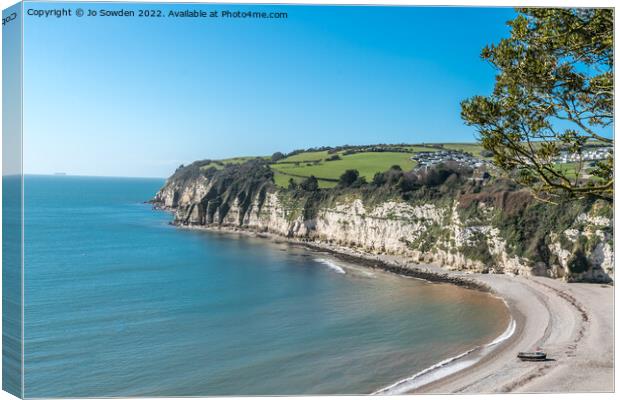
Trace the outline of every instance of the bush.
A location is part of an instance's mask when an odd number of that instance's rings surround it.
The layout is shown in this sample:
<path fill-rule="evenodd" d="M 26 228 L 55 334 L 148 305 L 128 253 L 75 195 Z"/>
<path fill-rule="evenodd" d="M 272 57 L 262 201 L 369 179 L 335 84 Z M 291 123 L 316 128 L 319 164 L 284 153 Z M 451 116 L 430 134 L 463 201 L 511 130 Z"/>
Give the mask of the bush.
<path fill-rule="evenodd" d="M 433 166 L 418 173 L 418 180 L 420 184 L 430 187 L 436 187 L 445 183 L 451 175 L 456 175 L 457 179 L 461 177 L 467 177 L 472 175 L 473 170 L 456 162 L 448 162 L 450 161 Z M 451 184 L 455 184 L 457 181 L 453 179 Z"/>
<path fill-rule="evenodd" d="M 358 178 L 359 177 L 359 173 L 357 170 L 353 169 L 348 169 L 350 170 L 347 170 L 340 176 L 339 181 L 339 185 L 343 187 L 348 187 L 352 185 Z"/>
<path fill-rule="evenodd" d="M 337 154 L 335 154 L 325 159 L 325 161 L 334 161 L 341 160 L 341 157 Z"/>
<path fill-rule="evenodd" d="M 418 187 L 418 181 L 416 173 L 408 172 L 403 174 L 402 175 L 398 183 L 399 189 L 403 192 L 408 192 L 414 190 Z"/>
<path fill-rule="evenodd" d="M 315 176 L 311 175 L 311 176 L 302 181 L 300 184 L 301 189 L 305 191 L 313 192 L 319 190 L 318 180 Z"/>
<path fill-rule="evenodd" d="M 377 186 L 383 186 L 387 181 L 386 177 L 384 173 L 376 173 L 373 178 L 373 184 L 375 184 Z"/>
<path fill-rule="evenodd" d="M 491 254 L 484 234 L 478 232 L 472 236 L 470 244 L 462 246 L 459 250 L 466 258 L 482 262 L 485 266 L 489 267 L 494 262 L 494 258 Z"/>
<path fill-rule="evenodd" d="M 400 170 L 396 169 L 391 169 L 385 172 L 386 176 L 387 183 L 390 185 L 394 185 L 394 184 L 398 183 L 403 174 L 404 173 Z"/>
<path fill-rule="evenodd" d="M 363 176 L 361 176 L 357 178 L 351 185 L 352 188 L 359 188 L 362 186 L 367 184 L 366 178 Z"/>

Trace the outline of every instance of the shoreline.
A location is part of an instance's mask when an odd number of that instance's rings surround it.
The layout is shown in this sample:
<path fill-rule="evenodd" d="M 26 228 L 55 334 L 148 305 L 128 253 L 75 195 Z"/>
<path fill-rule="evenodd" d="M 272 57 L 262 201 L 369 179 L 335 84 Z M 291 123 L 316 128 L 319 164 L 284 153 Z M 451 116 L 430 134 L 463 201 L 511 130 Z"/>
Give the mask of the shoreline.
<path fill-rule="evenodd" d="M 416 264 L 398 256 L 372 254 L 334 244 L 289 238 L 276 234 L 235 227 L 182 225 L 170 223 L 177 228 L 228 234 L 236 234 L 300 246 L 316 251 L 323 252 L 349 263 L 433 282 L 447 283 L 488 293 L 504 301 L 511 321 L 505 331 L 491 343 L 477 347 L 438 363 L 384 388 L 379 388 L 372 394 L 439 393 L 555 392 L 579 391 L 610 392 L 614 390 L 613 361 L 613 286 L 604 284 L 582 283 L 569 283 L 544 277 L 473 273 L 446 269 L 432 264 Z M 522 362 L 515 355 L 520 351 L 532 351 L 539 348 L 548 353 L 548 362 Z M 515 326 L 509 337 L 497 341 L 511 329 L 511 323 Z M 427 382 L 423 379 L 434 372 L 440 372 Z"/>
<path fill-rule="evenodd" d="M 377 255 L 338 245 L 315 241 L 307 241 L 294 238 L 290 238 L 277 234 L 228 226 L 210 226 L 184 225 L 169 223 L 175 227 L 181 229 L 212 232 L 224 234 L 237 234 L 249 237 L 265 239 L 278 243 L 285 243 L 308 248 L 315 251 L 327 253 L 346 262 L 359 265 L 368 268 L 379 269 L 393 274 L 425 280 L 434 283 L 447 283 L 470 289 L 494 294 L 491 286 L 483 282 L 473 279 L 467 274 L 454 274 L 453 271 L 434 266 L 430 264 L 417 264 L 409 262 L 398 256 Z"/>

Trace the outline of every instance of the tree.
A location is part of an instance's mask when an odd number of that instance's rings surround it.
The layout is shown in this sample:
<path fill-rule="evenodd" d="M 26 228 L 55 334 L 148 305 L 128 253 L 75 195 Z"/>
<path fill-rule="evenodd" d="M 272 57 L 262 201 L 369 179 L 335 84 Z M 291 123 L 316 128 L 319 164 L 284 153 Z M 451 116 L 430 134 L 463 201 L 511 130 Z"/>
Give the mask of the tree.
<path fill-rule="evenodd" d="M 327 161 L 334 161 L 341 160 L 341 158 L 338 154 L 334 154 L 324 160 Z"/>
<path fill-rule="evenodd" d="M 311 175 L 311 176 L 307 178 L 300 183 L 300 186 L 303 190 L 313 192 L 318 190 L 319 188 L 318 180 L 315 176 Z"/>
<path fill-rule="evenodd" d="M 613 139 L 609 139 L 613 122 L 613 30 L 613 9 L 564 9 L 536 8 L 531 9 L 518 9 L 519 15 L 507 24 L 511 27 L 511 36 L 483 49 L 481 56 L 497 69 L 495 88 L 489 97 L 476 96 L 462 102 L 462 117 L 468 125 L 475 126 L 479 133 L 482 146 L 493 153 L 495 164 L 512 174 L 520 182 L 531 187 L 539 198 L 550 201 L 555 197 L 567 194 L 576 197 L 592 196 L 613 201 L 613 155 L 596 161 L 592 169 L 586 170 L 588 163 L 584 158 L 585 150 L 595 145 L 613 146 Z M 558 159 L 563 152 L 577 160 L 574 164 L 559 164 Z"/>
<path fill-rule="evenodd" d="M 403 174 L 398 183 L 400 190 L 404 192 L 408 192 L 414 190 L 418 187 L 418 182 L 417 175 L 413 172 L 408 172 Z"/>
<path fill-rule="evenodd" d="M 352 185 L 358 178 L 359 177 L 359 173 L 357 170 L 353 169 L 348 169 L 350 170 L 347 170 L 340 176 L 339 181 L 339 185 L 344 187 L 348 187 Z"/>
<path fill-rule="evenodd" d="M 377 186 L 383 186 L 387 181 L 386 177 L 384 173 L 378 172 L 377 174 L 376 172 L 373 178 L 373 184 Z"/>
<path fill-rule="evenodd" d="M 272 154 L 271 159 L 272 162 L 276 162 L 286 157 L 282 152 L 276 152 Z"/>
<path fill-rule="evenodd" d="M 365 177 L 363 176 L 359 176 L 351 185 L 351 187 L 355 188 L 359 188 L 367 184 L 368 183 Z"/>

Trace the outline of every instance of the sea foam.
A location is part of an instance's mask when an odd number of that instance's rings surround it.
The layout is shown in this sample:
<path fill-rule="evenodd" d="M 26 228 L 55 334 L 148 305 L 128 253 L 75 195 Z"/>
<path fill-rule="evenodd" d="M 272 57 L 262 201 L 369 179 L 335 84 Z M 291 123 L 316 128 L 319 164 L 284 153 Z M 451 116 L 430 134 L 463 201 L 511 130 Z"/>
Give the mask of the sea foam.
<path fill-rule="evenodd" d="M 516 329 L 516 322 L 512 318 L 507 329 L 499 336 L 491 342 L 485 345 L 477 346 L 458 355 L 441 361 L 417 373 L 410 377 L 403 379 L 372 393 L 374 395 L 403 394 L 427 384 L 467 368 L 475 364 L 482 359 L 483 356 L 487 354 L 489 349 L 510 338 L 514 333 Z M 467 358 L 465 357 L 477 351 L 481 350 L 475 357 Z"/>
<path fill-rule="evenodd" d="M 345 269 L 340 266 L 332 261 L 328 259 L 322 258 L 317 258 L 316 261 L 321 263 L 327 266 L 334 271 L 341 274 L 346 274 L 346 273 Z"/>

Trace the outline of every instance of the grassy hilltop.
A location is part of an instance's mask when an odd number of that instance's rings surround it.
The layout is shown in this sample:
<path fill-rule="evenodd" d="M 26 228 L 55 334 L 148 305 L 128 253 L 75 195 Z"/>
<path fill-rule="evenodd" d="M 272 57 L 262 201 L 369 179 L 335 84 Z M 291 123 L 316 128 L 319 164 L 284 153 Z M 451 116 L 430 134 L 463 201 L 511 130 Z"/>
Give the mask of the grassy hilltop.
<path fill-rule="evenodd" d="M 336 186 L 342 174 L 348 170 L 357 170 L 360 176 L 370 182 L 377 173 L 383 172 L 397 165 L 404 171 L 409 171 L 415 168 L 418 164 L 414 159 L 416 154 L 443 151 L 454 151 L 466 154 L 480 160 L 492 161 L 492 153 L 486 150 L 478 143 L 424 143 L 422 144 L 387 144 L 328 147 L 313 148 L 304 150 L 296 150 L 286 154 L 277 152 L 270 156 L 255 156 L 237 157 L 219 160 L 205 160 L 197 162 L 203 172 L 211 168 L 221 169 L 228 165 L 239 164 L 256 159 L 261 159 L 269 163 L 274 174 L 273 178 L 277 186 L 286 188 L 292 178 L 297 184 L 311 176 L 317 177 L 320 188 L 331 188 Z M 554 165 L 557 170 L 567 174 L 571 178 L 575 178 L 578 164 L 573 162 Z M 590 141 L 590 147 L 599 147 L 604 145 L 595 141 Z M 589 171 L 591 167 L 586 167 L 585 171 Z"/>
<path fill-rule="evenodd" d="M 478 143 L 447 143 L 445 144 L 418 144 L 414 145 L 406 144 L 389 145 L 385 144 L 360 146 L 342 146 L 331 148 L 326 148 L 299 150 L 277 156 L 271 156 L 259 157 L 272 162 L 271 167 L 274 173 L 274 182 L 281 187 L 287 187 L 290 179 L 298 183 L 304 179 L 313 175 L 318 179 L 319 187 L 324 188 L 334 187 L 343 173 L 348 170 L 354 169 L 359 171 L 359 175 L 370 182 L 376 173 L 383 172 L 396 164 L 406 171 L 410 170 L 416 166 L 416 161 L 411 160 L 412 155 L 422 152 L 433 152 L 443 150 L 453 150 L 465 152 L 482 159 L 489 159 L 481 156 L 482 148 Z M 229 164 L 238 164 L 257 157 L 236 157 L 228 159 L 206 162 L 200 167 L 205 170 L 213 167 L 220 169 Z"/>

